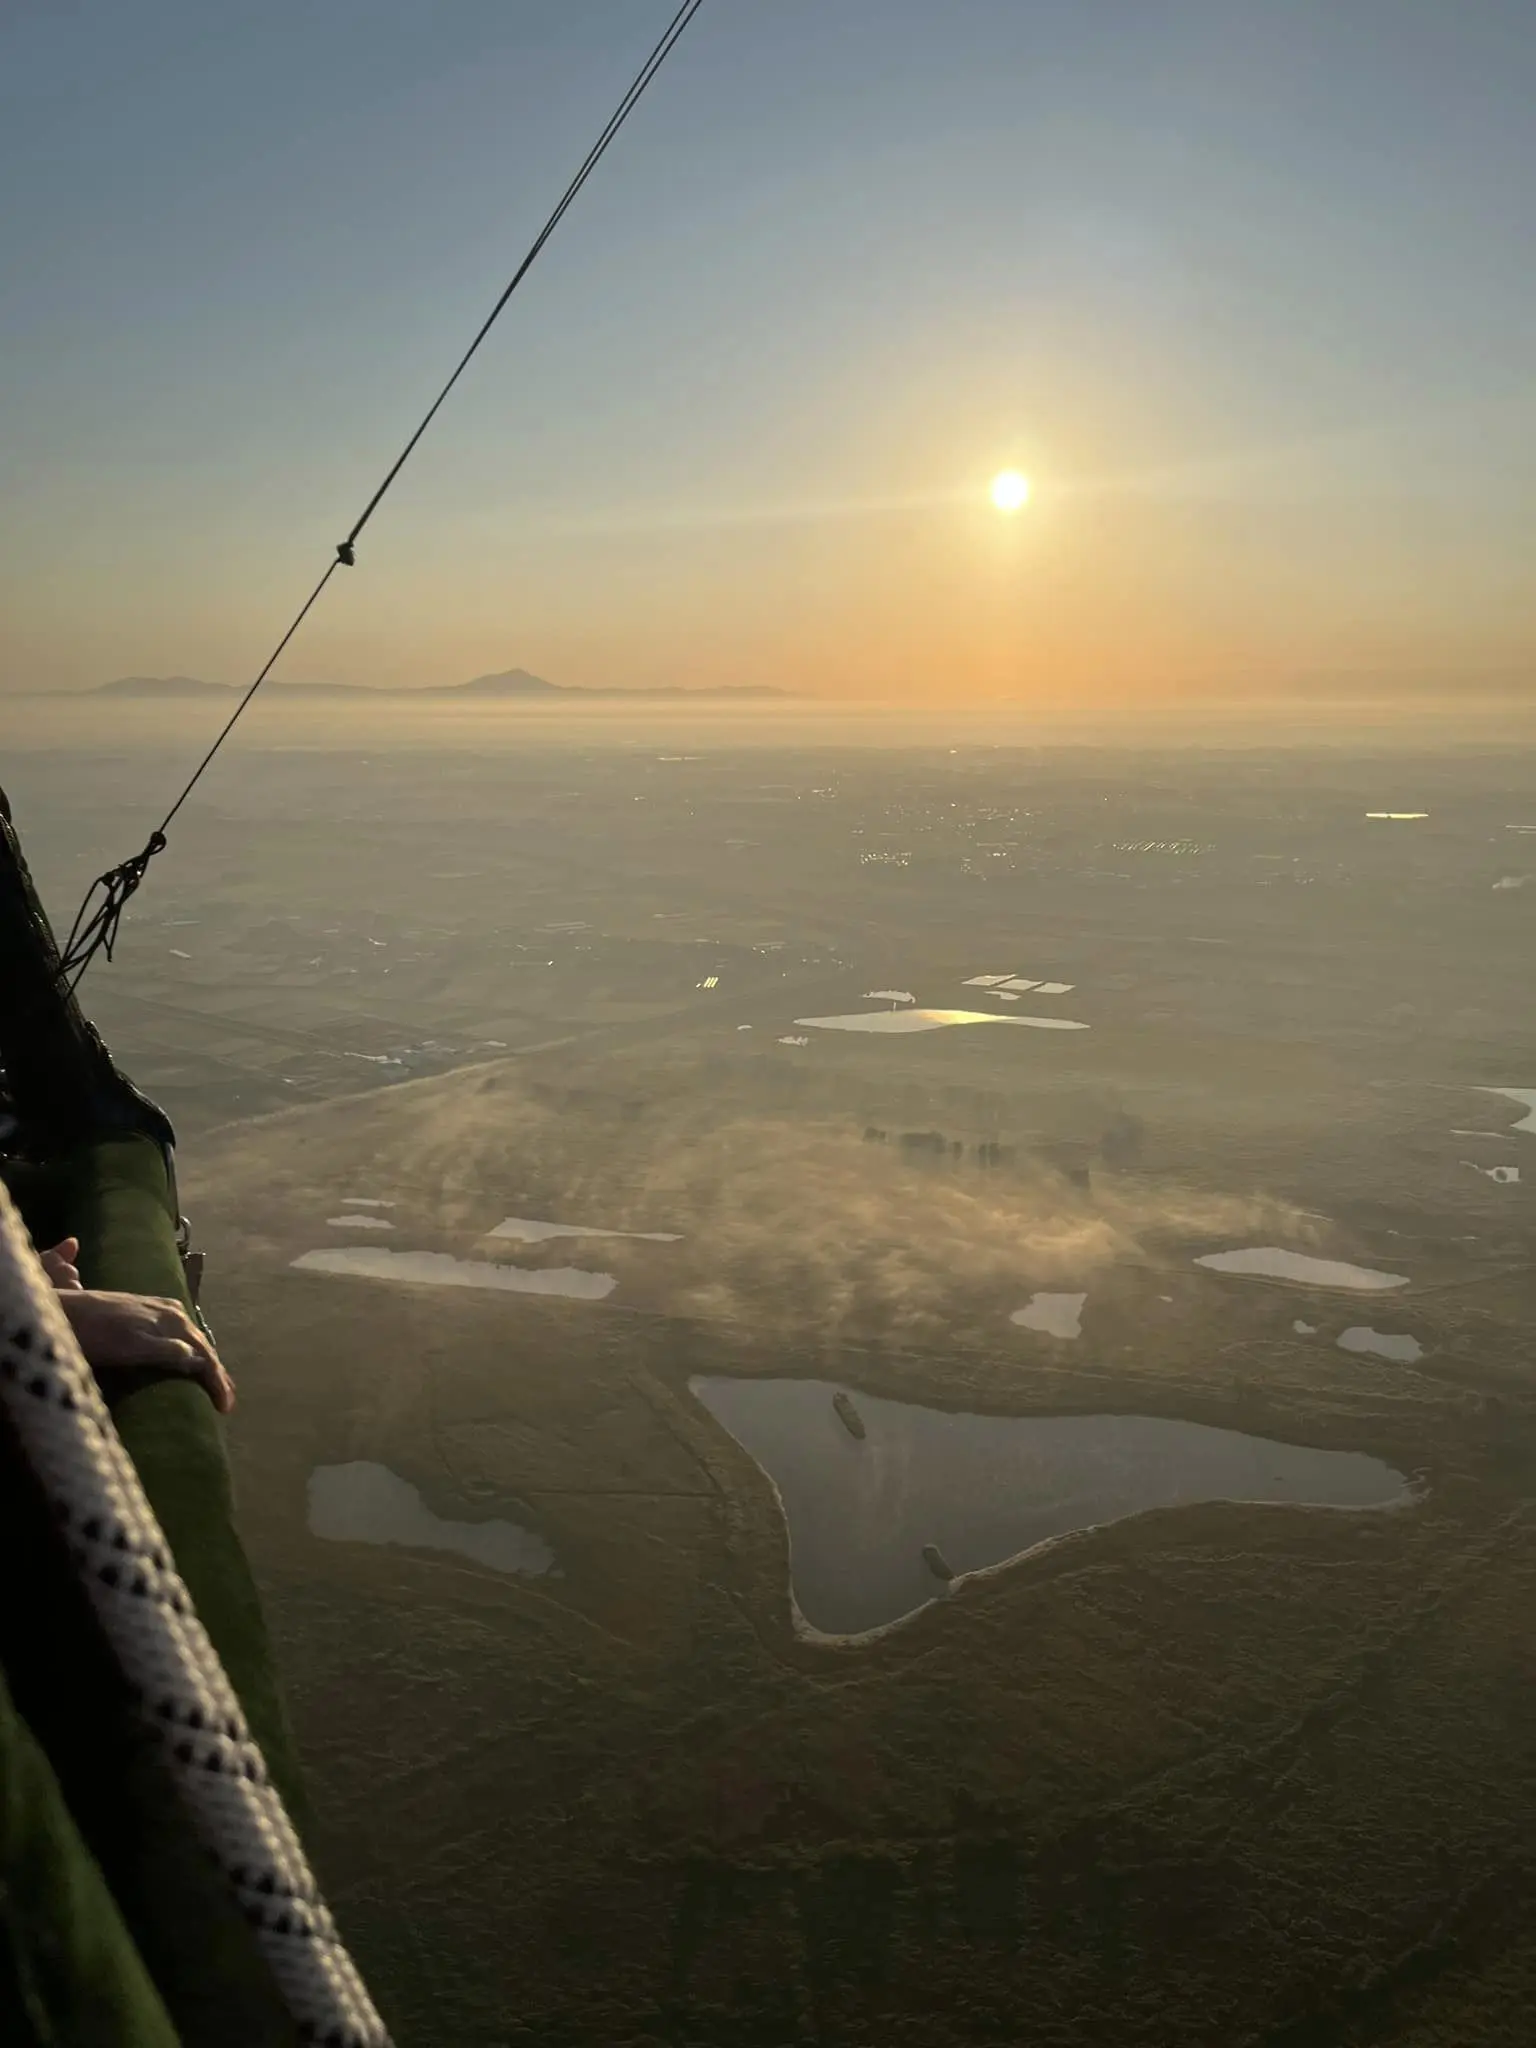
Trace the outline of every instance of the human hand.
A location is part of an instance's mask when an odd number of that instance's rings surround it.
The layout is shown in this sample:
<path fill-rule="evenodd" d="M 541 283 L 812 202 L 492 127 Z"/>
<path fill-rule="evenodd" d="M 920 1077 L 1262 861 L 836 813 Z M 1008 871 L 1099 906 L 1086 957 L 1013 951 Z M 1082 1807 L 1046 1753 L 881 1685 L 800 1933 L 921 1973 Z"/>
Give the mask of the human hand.
<path fill-rule="evenodd" d="M 79 1239 L 68 1237 L 54 1247 L 39 1254 L 45 1273 L 58 1292 L 81 1290 L 82 1284 L 77 1265 L 79 1254 Z"/>
<path fill-rule="evenodd" d="M 204 1386 L 219 1413 L 228 1414 L 235 1404 L 234 1386 L 210 1340 L 180 1302 L 171 1299 L 80 1288 L 77 1274 L 73 1285 L 59 1284 L 59 1301 L 85 1357 L 95 1372 L 150 1366 L 168 1367 L 196 1377 Z"/>

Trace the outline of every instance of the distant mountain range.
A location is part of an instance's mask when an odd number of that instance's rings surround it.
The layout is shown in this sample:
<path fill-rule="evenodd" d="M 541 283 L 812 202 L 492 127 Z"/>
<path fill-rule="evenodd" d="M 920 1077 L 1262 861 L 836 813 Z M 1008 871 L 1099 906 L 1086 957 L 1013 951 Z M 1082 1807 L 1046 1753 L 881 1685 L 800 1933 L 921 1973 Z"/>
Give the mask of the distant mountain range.
<path fill-rule="evenodd" d="M 422 699 L 636 699 L 758 699 L 787 697 L 793 693 L 769 686 L 752 686 L 690 689 L 673 687 L 593 688 L 555 684 L 518 667 L 504 672 L 483 675 L 458 685 L 385 688 L 364 685 L 298 684 L 272 680 L 263 685 L 264 694 L 309 698 L 350 698 L 364 696 Z M 241 687 L 179 675 L 163 677 L 129 676 L 95 686 L 82 694 L 123 698 L 235 698 Z"/>

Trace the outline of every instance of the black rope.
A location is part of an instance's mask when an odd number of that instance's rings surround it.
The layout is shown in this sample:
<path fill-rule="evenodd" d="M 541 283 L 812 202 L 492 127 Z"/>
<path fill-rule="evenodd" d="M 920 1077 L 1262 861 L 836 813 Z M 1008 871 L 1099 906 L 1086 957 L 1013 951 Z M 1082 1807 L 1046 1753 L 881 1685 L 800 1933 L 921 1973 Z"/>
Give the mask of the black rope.
<path fill-rule="evenodd" d="M 337 544 L 334 557 L 167 812 L 140 852 L 105 872 L 92 883 L 80 907 L 63 950 L 61 972 L 73 990 L 98 952 L 111 961 L 125 907 L 142 882 L 151 861 L 166 847 L 168 829 L 339 567 L 355 565 L 355 544 L 455 386 L 639 100 L 703 4 L 703 0 L 682 1 L 463 355 L 344 539 Z"/>

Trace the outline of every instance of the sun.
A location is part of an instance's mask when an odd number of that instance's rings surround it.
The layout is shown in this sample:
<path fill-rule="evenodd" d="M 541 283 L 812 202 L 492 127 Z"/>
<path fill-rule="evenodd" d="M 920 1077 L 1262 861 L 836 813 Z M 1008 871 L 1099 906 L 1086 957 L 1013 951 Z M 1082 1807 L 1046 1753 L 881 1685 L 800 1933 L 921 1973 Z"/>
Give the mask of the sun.
<path fill-rule="evenodd" d="M 1004 470 L 994 477 L 990 486 L 991 501 L 998 511 L 1010 514 L 1021 510 L 1028 502 L 1030 495 L 1030 482 L 1024 475 L 1015 470 Z"/>

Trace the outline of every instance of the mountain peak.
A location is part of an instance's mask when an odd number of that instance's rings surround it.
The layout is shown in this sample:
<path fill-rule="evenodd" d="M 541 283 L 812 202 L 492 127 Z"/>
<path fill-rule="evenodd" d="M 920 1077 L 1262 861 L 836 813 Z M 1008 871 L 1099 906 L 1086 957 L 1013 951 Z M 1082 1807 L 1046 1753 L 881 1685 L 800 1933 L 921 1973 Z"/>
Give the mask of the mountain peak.
<path fill-rule="evenodd" d="M 530 695 L 565 694 L 563 687 L 541 678 L 522 668 L 514 668 L 507 671 L 482 675 L 462 684 L 446 686 L 444 694 L 469 695 Z"/>
<path fill-rule="evenodd" d="M 122 677 L 98 686 L 98 694 L 118 696 L 162 696 L 179 697 L 229 694 L 231 686 L 184 675 L 173 675 L 164 677 L 144 676 Z"/>
<path fill-rule="evenodd" d="M 629 688 L 556 684 L 519 667 L 482 675 L 460 684 L 385 688 L 365 684 L 299 683 L 273 678 L 264 687 L 267 694 L 298 701 L 326 698 L 436 701 L 469 699 L 598 699 L 634 703 L 651 699 L 682 700 L 719 699 L 738 701 L 782 697 L 789 693 L 771 686 L 682 687 L 654 685 Z M 92 694 L 122 698 L 229 698 L 236 694 L 238 686 L 183 675 L 123 677 L 95 686 Z"/>

